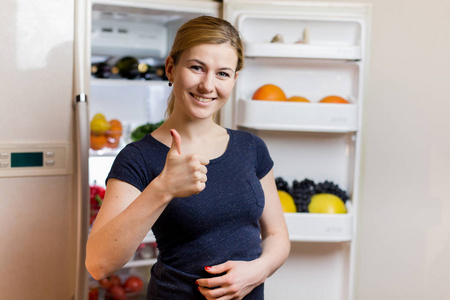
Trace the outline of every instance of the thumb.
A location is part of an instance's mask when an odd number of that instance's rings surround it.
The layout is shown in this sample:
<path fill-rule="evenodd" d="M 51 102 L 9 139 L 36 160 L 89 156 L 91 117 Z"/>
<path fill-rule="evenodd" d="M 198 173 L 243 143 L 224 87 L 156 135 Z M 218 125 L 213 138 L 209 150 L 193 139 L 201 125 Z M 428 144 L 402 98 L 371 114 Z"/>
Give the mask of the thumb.
<path fill-rule="evenodd" d="M 170 149 L 170 151 L 176 151 L 180 156 L 181 154 L 181 137 L 178 132 L 174 129 L 171 129 L 170 132 L 172 136 L 172 143 Z"/>

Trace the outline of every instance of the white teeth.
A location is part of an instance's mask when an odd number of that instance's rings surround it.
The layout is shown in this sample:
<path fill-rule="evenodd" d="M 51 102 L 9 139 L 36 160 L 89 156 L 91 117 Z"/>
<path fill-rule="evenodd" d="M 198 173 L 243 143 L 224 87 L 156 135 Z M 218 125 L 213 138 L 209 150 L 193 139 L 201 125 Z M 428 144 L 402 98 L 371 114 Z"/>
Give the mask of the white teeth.
<path fill-rule="evenodd" d="M 205 103 L 213 101 L 212 100 L 212 98 L 204 98 L 194 95 L 193 96 L 193 97 L 201 102 Z"/>

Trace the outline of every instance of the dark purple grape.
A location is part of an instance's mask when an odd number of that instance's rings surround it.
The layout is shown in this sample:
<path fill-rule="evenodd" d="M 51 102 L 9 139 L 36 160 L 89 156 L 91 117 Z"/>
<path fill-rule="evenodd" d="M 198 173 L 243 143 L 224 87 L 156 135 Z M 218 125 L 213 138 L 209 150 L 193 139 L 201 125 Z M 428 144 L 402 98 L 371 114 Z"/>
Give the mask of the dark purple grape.
<path fill-rule="evenodd" d="M 324 181 L 326 182 L 318 183 L 315 188 L 315 193 L 325 193 L 334 194 L 345 202 L 345 201 L 349 200 L 349 197 L 347 193 L 343 190 L 336 184 L 335 184 L 331 181 Z"/>
<path fill-rule="evenodd" d="M 290 193 L 288 183 L 281 177 L 277 177 L 275 180 L 276 186 L 278 191 L 279 190 L 284 191 Z"/>

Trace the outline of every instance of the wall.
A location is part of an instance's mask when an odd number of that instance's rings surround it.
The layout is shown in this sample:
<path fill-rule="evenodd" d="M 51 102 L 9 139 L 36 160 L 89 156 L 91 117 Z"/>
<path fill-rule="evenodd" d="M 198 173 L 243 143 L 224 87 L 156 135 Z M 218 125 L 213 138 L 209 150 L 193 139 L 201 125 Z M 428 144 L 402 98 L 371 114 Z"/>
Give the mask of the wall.
<path fill-rule="evenodd" d="M 450 119 L 448 115 L 450 111 L 450 17 L 450 2 L 443 0 L 391 0 L 363 1 L 342 0 L 333 2 L 359 2 L 372 4 L 372 27 L 371 56 L 364 116 L 364 157 L 362 175 L 358 240 L 358 252 L 355 284 L 356 288 L 355 300 L 416 300 L 447 299 L 450 291 L 450 190 L 446 187 L 450 186 Z"/>
<path fill-rule="evenodd" d="M 356 285 L 357 289 L 356 299 L 366 300 L 385 299 L 404 299 L 413 300 L 446 299 L 450 293 L 449 281 L 450 276 L 450 191 L 446 188 L 450 183 L 450 120 L 447 116 L 450 109 L 449 93 L 450 63 L 448 55 L 450 51 L 450 17 L 450 2 L 437 0 L 425 1 L 378 0 L 373 2 L 373 13 L 371 62 L 365 111 L 364 138 L 364 162 L 362 192 L 362 199 L 360 203 L 359 250 Z"/>

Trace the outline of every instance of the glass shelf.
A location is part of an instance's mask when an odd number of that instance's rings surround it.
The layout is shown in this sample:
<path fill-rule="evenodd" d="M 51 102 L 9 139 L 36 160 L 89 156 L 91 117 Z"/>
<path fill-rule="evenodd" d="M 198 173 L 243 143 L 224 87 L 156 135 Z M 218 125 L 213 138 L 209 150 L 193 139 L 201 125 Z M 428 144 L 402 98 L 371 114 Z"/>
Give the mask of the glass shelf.
<path fill-rule="evenodd" d="M 122 267 L 123 268 L 129 268 L 146 266 L 150 266 L 156 263 L 157 259 L 156 258 L 152 258 L 150 259 L 145 259 L 131 260 Z"/>
<path fill-rule="evenodd" d="M 168 81 L 162 80 L 142 80 L 136 79 L 132 80 L 126 79 L 113 79 L 107 78 L 103 79 L 97 78 L 92 78 L 91 76 L 90 82 L 91 86 L 99 87 L 103 86 L 107 87 L 110 86 L 114 87 L 123 86 L 166 86 L 168 85 Z"/>

